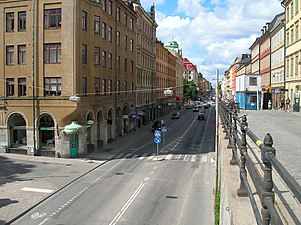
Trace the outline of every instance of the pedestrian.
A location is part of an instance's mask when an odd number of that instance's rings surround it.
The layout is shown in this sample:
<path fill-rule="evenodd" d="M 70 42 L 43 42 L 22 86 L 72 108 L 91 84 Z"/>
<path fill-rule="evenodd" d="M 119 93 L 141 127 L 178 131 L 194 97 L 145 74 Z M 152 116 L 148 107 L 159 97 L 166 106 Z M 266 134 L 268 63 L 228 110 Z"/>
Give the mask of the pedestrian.
<path fill-rule="evenodd" d="M 286 109 L 289 113 L 290 105 L 290 99 L 288 97 L 286 100 Z"/>
<path fill-rule="evenodd" d="M 280 106 L 280 110 L 283 111 L 284 111 L 285 103 L 284 102 L 284 98 L 281 98 L 281 100 L 279 104 Z"/>
<path fill-rule="evenodd" d="M 268 102 L 268 108 L 270 111 L 272 107 L 272 103 L 270 99 Z"/>

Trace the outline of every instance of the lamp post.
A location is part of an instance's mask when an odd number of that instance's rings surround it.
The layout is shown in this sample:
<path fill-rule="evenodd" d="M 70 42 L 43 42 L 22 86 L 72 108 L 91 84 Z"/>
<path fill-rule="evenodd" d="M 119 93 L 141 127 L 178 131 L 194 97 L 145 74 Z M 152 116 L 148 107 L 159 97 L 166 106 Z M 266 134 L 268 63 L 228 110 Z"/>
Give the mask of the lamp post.
<path fill-rule="evenodd" d="M 216 123 L 215 145 L 216 159 L 216 169 L 215 173 L 216 177 L 215 183 L 216 182 L 215 186 L 216 188 L 216 194 L 218 189 L 218 185 L 219 161 L 219 112 L 218 114 L 219 106 L 219 86 L 218 88 L 219 82 L 219 71 L 217 68 L 216 73 L 216 94 L 215 99 L 216 105 L 215 103 L 216 115 L 216 119 L 215 117 Z M 216 198 L 216 195 L 215 196 Z"/>

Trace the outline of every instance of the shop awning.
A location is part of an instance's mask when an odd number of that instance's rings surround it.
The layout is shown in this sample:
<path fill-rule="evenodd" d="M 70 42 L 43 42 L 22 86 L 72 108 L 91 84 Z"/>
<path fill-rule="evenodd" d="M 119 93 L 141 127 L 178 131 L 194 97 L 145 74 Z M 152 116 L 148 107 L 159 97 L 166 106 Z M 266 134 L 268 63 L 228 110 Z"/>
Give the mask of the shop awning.
<path fill-rule="evenodd" d="M 81 125 L 76 122 L 78 121 L 72 121 L 71 124 L 65 126 L 63 131 L 61 131 L 67 134 L 71 134 L 84 131 L 85 130 L 87 129 L 85 128 L 89 128 L 85 125 Z"/>

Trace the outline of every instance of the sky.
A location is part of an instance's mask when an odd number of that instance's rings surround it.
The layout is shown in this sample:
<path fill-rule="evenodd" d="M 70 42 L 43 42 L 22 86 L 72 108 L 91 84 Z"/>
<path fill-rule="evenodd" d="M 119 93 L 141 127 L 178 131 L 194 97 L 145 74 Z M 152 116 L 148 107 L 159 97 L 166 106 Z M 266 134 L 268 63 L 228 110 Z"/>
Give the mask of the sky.
<path fill-rule="evenodd" d="M 278 14 L 284 12 L 283 8 L 280 0 L 179 0 L 140 0 L 145 11 L 150 11 L 151 5 L 155 5 L 157 27 L 157 38 L 165 44 L 172 39 L 176 40 L 183 52 L 183 58 L 188 58 L 191 62 L 197 66 L 198 72 L 201 72 L 208 81 L 214 85 L 217 71 L 218 69 L 220 80 L 224 73 L 235 59 L 245 53 L 250 54 L 249 48 L 253 44 L 257 37 L 261 37 L 261 29 Z"/>

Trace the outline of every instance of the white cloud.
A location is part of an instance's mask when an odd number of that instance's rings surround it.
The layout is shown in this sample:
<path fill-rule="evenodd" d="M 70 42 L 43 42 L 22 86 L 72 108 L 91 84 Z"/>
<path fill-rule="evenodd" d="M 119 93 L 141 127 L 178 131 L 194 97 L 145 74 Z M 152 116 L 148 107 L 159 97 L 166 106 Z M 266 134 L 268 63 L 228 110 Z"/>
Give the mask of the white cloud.
<path fill-rule="evenodd" d="M 199 72 L 202 72 L 207 79 L 211 81 L 215 77 L 216 69 L 219 68 L 221 76 L 234 59 L 244 53 L 249 53 L 249 48 L 257 37 L 261 35 L 261 30 L 264 25 L 269 22 L 278 14 L 284 11 L 279 0 L 262 0 L 258 1 L 250 0 L 189 0 L 179 0 L 176 9 L 171 15 L 165 15 L 166 8 L 162 8 L 165 6 L 162 1 L 155 1 L 157 15 L 156 20 L 158 24 L 157 33 L 157 38 L 165 43 L 173 38 L 178 42 L 183 51 L 183 57 L 187 57 L 191 62 L 197 65 Z M 166 4 L 176 4 L 174 1 L 166 0 Z"/>

